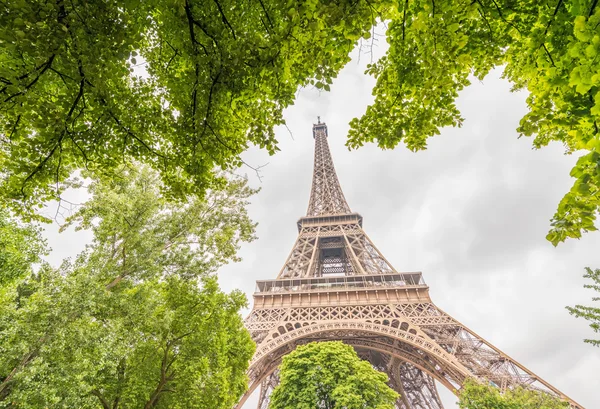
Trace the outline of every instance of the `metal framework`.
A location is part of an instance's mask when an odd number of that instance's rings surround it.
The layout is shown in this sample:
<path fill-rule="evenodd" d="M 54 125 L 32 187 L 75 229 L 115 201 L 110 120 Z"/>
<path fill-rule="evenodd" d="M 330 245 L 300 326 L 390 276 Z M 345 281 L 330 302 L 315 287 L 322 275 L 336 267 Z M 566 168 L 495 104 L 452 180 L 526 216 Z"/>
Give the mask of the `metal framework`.
<path fill-rule="evenodd" d="M 352 346 L 375 367 L 387 373 L 390 385 L 402 395 L 396 404 L 398 409 L 443 409 L 434 379 L 457 394 L 466 378 L 475 378 L 504 390 L 518 386 L 544 391 L 568 401 L 573 409 L 584 409 L 561 392 L 440 309 L 429 298 L 429 289 L 419 272 L 397 272 L 370 240 L 362 228 L 362 216 L 350 211 L 337 178 L 328 145 L 326 124 L 320 122 L 312 126 L 315 143 L 314 175 L 307 215 L 298 221 L 298 238 L 288 258 L 276 279 L 257 281 L 253 310 L 244 323 L 258 346 L 248 372 L 250 382 L 248 391 L 238 403 L 239 408 L 256 388 L 261 387 L 258 409 L 267 409 L 270 394 L 278 382 L 278 367 L 283 357 L 299 345 L 315 341 L 340 340 Z"/>

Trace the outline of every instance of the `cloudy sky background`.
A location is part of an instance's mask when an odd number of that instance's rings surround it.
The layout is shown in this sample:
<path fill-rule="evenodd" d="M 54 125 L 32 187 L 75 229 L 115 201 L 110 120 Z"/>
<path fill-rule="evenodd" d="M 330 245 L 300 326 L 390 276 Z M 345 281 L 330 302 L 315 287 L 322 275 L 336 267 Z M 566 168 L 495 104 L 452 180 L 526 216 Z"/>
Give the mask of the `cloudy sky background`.
<path fill-rule="evenodd" d="M 573 183 L 568 174 L 578 156 L 566 156 L 558 143 L 536 152 L 527 138 L 517 139 L 516 126 L 526 111 L 525 93 L 511 93 L 509 84 L 500 78 L 501 70 L 494 71 L 482 82 L 476 81 L 459 95 L 458 105 L 466 121 L 461 129 L 445 128 L 440 136 L 432 138 L 426 151 L 412 153 L 402 146 L 390 151 L 383 151 L 372 145 L 350 152 L 344 145 L 350 119 L 361 115 L 372 101 L 371 90 L 375 81 L 362 73 L 371 59 L 368 48 L 359 53 L 356 49 L 353 59 L 341 73 L 328 93 L 306 88 L 300 91 L 295 105 L 285 112 L 292 137 L 284 126 L 276 130 L 282 151 L 272 157 L 254 148 L 243 155 L 246 162 L 255 166 L 269 164 L 261 169 L 262 182 L 248 167 L 239 171 L 248 174 L 252 185 L 263 189 L 253 198 L 249 212 L 258 223 L 258 240 L 241 248 L 242 262 L 224 267 L 219 274 L 223 289 L 241 288 L 251 300 L 255 280 L 275 278 L 291 249 L 297 234 L 295 221 L 306 213 L 311 184 L 314 146 L 311 129 L 318 115 L 329 127 L 329 142 L 339 179 L 351 209 L 363 214 L 365 231 L 398 271 L 422 271 L 434 303 L 588 409 L 600 408 L 600 349 L 584 344 L 582 338 L 594 336 L 586 321 L 571 317 L 563 307 L 579 303 L 590 305 L 593 292 L 583 289 L 584 266 L 600 268 L 600 233 L 588 233 L 580 240 L 571 240 L 554 248 L 545 238 L 551 218 L 559 201 Z M 47 226 L 46 233 L 53 251 L 48 260 L 57 266 L 63 258 L 75 256 L 91 238 L 89 232 L 57 232 L 58 226 Z M 454 395 L 439 387 L 447 409 L 456 407 Z M 381 56 L 386 47 L 382 44 L 373 48 L 373 59 Z M 251 408 L 257 399 L 252 399 L 244 407 Z"/>

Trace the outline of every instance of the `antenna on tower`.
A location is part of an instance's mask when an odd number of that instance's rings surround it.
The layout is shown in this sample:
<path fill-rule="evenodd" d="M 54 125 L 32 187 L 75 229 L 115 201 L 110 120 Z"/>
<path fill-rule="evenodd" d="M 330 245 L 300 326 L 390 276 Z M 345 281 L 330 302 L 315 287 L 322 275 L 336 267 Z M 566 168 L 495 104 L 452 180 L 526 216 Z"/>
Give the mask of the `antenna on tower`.
<path fill-rule="evenodd" d="M 320 116 L 316 117 L 318 118 L 318 124 L 322 123 L 320 121 Z"/>

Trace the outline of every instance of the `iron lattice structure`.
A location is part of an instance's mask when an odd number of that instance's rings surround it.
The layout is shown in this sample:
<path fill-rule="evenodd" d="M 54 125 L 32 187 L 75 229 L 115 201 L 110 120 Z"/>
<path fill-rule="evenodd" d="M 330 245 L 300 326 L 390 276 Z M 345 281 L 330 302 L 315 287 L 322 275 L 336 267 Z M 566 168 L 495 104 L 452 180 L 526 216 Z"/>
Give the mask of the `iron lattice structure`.
<path fill-rule="evenodd" d="M 253 310 L 244 323 L 258 346 L 248 372 L 250 381 L 249 389 L 238 404 L 240 408 L 253 391 L 260 386 L 258 409 L 267 409 L 270 394 L 278 382 L 278 367 L 283 357 L 299 345 L 315 341 L 340 340 L 352 346 L 375 367 L 387 373 L 390 384 L 401 396 L 396 405 L 400 409 L 443 409 L 434 379 L 457 394 L 466 379 L 471 377 L 494 385 L 504 390 L 518 386 L 544 391 L 569 401 L 573 409 L 584 408 L 433 304 L 421 272 L 397 272 L 378 250 L 362 228 L 362 217 L 350 210 L 336 175 L 327 140 L 327 124 L 319 122 L 312 127 L 315 144 L 314 174 L 307 215 L 297 222 L 299 234 L 291 253 L 275 280 L 257 281 Z"/>

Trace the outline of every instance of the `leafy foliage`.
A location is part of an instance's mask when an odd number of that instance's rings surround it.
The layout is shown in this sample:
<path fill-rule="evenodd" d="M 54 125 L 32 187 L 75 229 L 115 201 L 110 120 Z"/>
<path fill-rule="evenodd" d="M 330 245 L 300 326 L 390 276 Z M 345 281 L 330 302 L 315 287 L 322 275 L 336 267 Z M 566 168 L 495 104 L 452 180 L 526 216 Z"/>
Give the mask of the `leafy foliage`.
<path fill-rule="evenodd" d="M 594 332 L 599 333 L 600 331 L 600 306 L 593 307 L 587 306 L 577 305 L 573 307 L 566 307 L 570 314 L 580 318 L 583 318 L 591 322 L 590 325 Z M 600 269 L 593 270 L 588 267 L 584 276 L 584 277 L 592 280 L 593 284 L 585 284 L 584 288 L 592 289 L 599 293 L 600 293 Z M 596 346 L 600 346 L 600 339 L 586 339 L 585 342 Z M 592 302 L 600 302 L 600 297 L 593 297 Z"/>
<path fill-rule="evenodd" d="M 472 380 L 467 380 L 464 384 L 460 394 L 460 398 L 458 404 L 461 409 L 553 409 L 568 408 L 569 404 L 545 393 L 536 391 L 517 388 L 519 389 L 509 390 L 502 394 L 495 387 L 478 383 Z"/>
<path fill-rule="evenodd" d="M 56 198 L 81 167 L 109 176 L 125 161 L 138 160 L 160 171 L 167 196 L 182 197 L 189 193 L 201 195 L 220 179 L 214 168 L 231 169 L 243 163 L 239 155 L 253 143 L 273 153 L 278 149 L 272 127 L 283 123 L 282 110 L 293 103 L 297 88 L 310 85 L 326 91 L 359 38 L 368 38 L 376 20 L 388 21 L 387 39 L 390 46 L 386 55 L 368 68 L 367 73 L 376 77 L 375 100 L 363 116 L 352 121 L 348 144 L 352 149 L 373 141 L 383 148 L 393 148 L 402 142 L 412 150 L 425 149 L 428 137 L 438 134 L 443 126 L 460 126 L 463 120 L 455 103 L 459 91 L 470 84 L 469 76 L 481 79 L 495 66 L 505 66 L 504 76 L 518 89 L 527 89 L 529 112 L 520 120 L 519 134 L 532 137 L 536 149 L 555 141 L 564 144 L 567 153 L 584 152 L 570 174 L 577 180 L 558 206 L 547 238 L 555 245 L 569 237 L 579 238 L 583 232 L 597 229 L 594 225 L 600 204 L 600 139 L 597 121 L 600 114 L 600 8 L 595 0 L 418 0 L 394 2 L 387 0 L 287 0 L 190 0 L 64 1 L 18 0 L 0 5 L 0 159 L 2 196 L 17 209 L 28 209 L 44 200 Z M 139 76 L 140 65 L 148 75 Z"/>
<path fill-rule="evenodd" d="M 11 216 L 9 212 L 5 209 L 0 208 L 0 288 L 8 288 L 9 285 L 31 274 L 33 264 L 40 262 L 40 256 L 46 253 L 46 246 L 40 235 L 39 229 L 36 225 L 19 223 L 17 219 Z"/>
<path fill-rule="evenodd" d="M 46 252 L 47 248 L 45 243 L 41 237 L 39 230 L 35 225 L 20 222 L 5 209 L 0 209 L 0 332 L 13 326 L 12 318 L 16 309 L 20 307 L 26 298 L 31 294 L 33 284 L 31 278 L 34 271 L 34 265 L 41 261 L 39 257 Z M 2 367 L 2 358 L 0 358 L 0 381 L 6 373 Z M 0 356 L 6 351 L 0 336 Z"/>
<path fill-rule="evenodd" d="M 2 189 L 6 198 L 31 205 L 57 197 L 76 169 L 84 168 L 109 175 L 125 161 L 138 160 L 160 171 L 167 195 L 181 197 L 189 193 L 201 195 L 215 184 L 218 177 L 214 167 L 229 169 L 243 164 L 239 154 L 252 143 L 274 153 L 277 149 L 272 126 L 283 123 L 282 110 L 293 102 L 298 87 L 312 84 L 327 90 L 333 77 L 349 59 L 348 54 L 359 37 L 373 25 L 376 16 L 367 2 L 341 2 L 257 0 L 240 2 L 236 0 L 64 1 L 49 2 L 34 0 L 0 4 L 0 168 L 4 171 Z M 144 78 L 134 70 L 142 65 L 148 75 Z"/>
<path fill-rule="evenodd" d="M 518 130 L 521 135 L 534 136 L 533 145 L 538 148 L 554 141 L 562 143 L 569 154 L 579 150 L 586 151 L 570 174 L 577 179 L 573 187 L 560 203 L 547 238 L 555 245 L 569 237 L 579 238 L 583 231 L 596 230 L 594 223 L 600 203 L 597 193 L 600 189 L 600 134 L 597 123 L 600 113 L 600 63 L 597 58 L 600 48 L 600 9 L 593 0 L 551 1 L 478 0 L 472 1 L 453 0 L 441 2 L 407 1 L 388 17 L 391 21 L 387 34 L 390 47 L 388 54 L 368 69 L 368 73 L 377 77 L 377 84 L 374 90 L 375 102 L 362 118 L 353 120 L 348 143 L 351 148 L 375 140 L 381 148 L 392 148 L 402 141 L 412 150 L 425 149 L 427 137 L 437 134 L 442 126 L 460 126 L 463 120 L 455 104 L 458 91 L 470 84 L 469 75 L 482 79 L 493 66 L 505 65 L 504 76 L 514 84 L 514 89 L 525 89 L 530 92 L 527 102 L 530 111 L 522 119 Z"/>
<path fill-rule="evenodd" d="M 238 261 L 236 254 L 240 242 L 253 240 L 256 224 L 249 219 L 246 209 L 247 199 L 256 191 L 248 187 L 244 178 L 232 179 L 218 189 L 211 190 L 207 199 L 192 198 L 185 202 L 172 203 L 162 193 L 163 187 L 155 171 L 145 167 L 139 169 L 123 167 L 117 177 L 101 179 L 91 184 L 88 190 L 94 195 L 75 214 L 68 218 L 64 228 L 74 224 L 79 229 L 90 229 L 94 234 L 94 251 L 89 253 L 88 258 L 101 266 L 106 280 L 113 280 L 106 284 L 111 288 L 125 278 L 132 281 L 165 277 L 173 271 L 183 277 L 194 277 L 200 274 L 214 273 L 221 265 L 230 260 Z"/>
<path fill-rule="evenodd" d="M 96 180 L 89 188 L 93 196 L 68 222 L 80 228 L 90 228 L 94 234 L 94 243 L 73 262 L 66 262 L 56 271 L 44 269 L 32 278 L 32 292 L 18 303 L 15 295 L 0 313 L 0 407 L 13 408 L 67 407 L 116 409 L 121 408 L 230 408 L 246 389 L 246 370 L 255 346 L 245 329 L 239 311 L 246 306 L 245 296 L 238 290 L 227 295 L 219 289 L 214 273 L 219 266 L 236 258 L 235 254 L 240 241 L 252 241 L 255 227 L 244 210 L 249 195 L 253 193 L 242 179 L 228 181 L 221 190 L 207 192 L 206 200 L 192 199 L 185 203 L 172 203 L 161 194 L 162 186 L 156 173 L 147 168 L 121 168 L 118 178 Z"/>
<path fill-rule="evenodd" d="M 387 375 L 376 370 L 366 361 L 360 359 L 352 347 L 339 342 L 320 342 L 300 346 L 294 351 L 284 357 L 280 370 L 280 383 L 271 394 L 270 409 L 313 409 L 317 408 L 330 409 L 389 409 L 394 408 L 394 404 L 399 395 L 387 385 Z"/>

